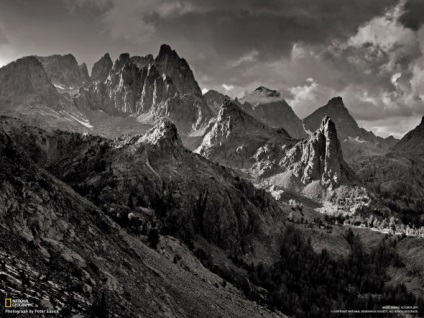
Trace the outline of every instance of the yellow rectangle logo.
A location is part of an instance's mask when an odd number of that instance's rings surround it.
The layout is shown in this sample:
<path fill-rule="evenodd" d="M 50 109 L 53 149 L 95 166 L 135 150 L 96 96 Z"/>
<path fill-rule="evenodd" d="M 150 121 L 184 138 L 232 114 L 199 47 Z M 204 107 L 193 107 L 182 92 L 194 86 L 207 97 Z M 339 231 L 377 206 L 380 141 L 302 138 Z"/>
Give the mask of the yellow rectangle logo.
<path fill-rule="evenodd" d="M 12 308 L 12 299 L 10 298 L 5 298 L 5 308 Z"/>

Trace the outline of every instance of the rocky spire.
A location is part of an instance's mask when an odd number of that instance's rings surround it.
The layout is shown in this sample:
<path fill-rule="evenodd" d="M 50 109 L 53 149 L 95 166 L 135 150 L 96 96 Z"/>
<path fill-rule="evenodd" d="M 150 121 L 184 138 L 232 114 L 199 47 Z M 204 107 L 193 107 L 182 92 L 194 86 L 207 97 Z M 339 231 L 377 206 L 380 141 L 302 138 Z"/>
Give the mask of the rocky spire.
<path fill-rule="evenodd" d="M 172 78 L 177 89 L 181 95 L 189 94 L 193 94 L 200 97 L 202 94 L 199 86 L 195 79 L 192 71 L 190 67 L 185 59 L 179 57 L 175 50 L 172 50 L 169 45 L 163 44 L 160 48 L 159 54 L 156 58 L 154 63 L 161 74 L 163 73 Z"/>
<path fill-rule="evenodd" d="M 153 64 L 154 63 L 154 59 L 153 55 L 149 54 L 143 57 L 139 56 L 132 56 L 131 58 L 131 62 L 135 64 L 139 69 L 141 69 L 148 66 L 149 64 Z"/>
<path fill-rule="evenodd" d="M 142 136 L 137 142 L 139 144 L 149 145 L 155 147 L 154 155 L 158 155 L 163 158 L 167 158 L 171 156 L 177 159 L 181 159 L 184 148 L 176 127 L 170 120 L 166 119 L 162 119 L 158 124 Z"/>
<path fill-rule="evenodd" d="M 90 81 L 90 77 L 88 73 L 88 69 L 86 63 L 83 63 L 79 65 L 80 76 L 82 81 L 86 83 L 88 83 Z"/>
<path fill-rule="evenodd" d="M 320 128 L 307 139 L 296 144 L 286 155 L 281 161 L 280 165 L 287 171 L 294 171 L 294 173 L 301 181 L 305 186 L 314 181 L 320 181 L 323 187 L 333 188 L 343 183 L 357 179 L 354 173 L 344 161 L 340 144 L 337 135 L 336 125 L 327 115 L 321 122 Z"/>
<path fill-rule="evenodd" d="M 106 53 L 102 58 L 93 65 L 91 77 L 93 81 L 97 81 L 104 82 L 108 76 L 111 69 L 113 65 L 113 63 L 109 54 L 110 53 Z"/>

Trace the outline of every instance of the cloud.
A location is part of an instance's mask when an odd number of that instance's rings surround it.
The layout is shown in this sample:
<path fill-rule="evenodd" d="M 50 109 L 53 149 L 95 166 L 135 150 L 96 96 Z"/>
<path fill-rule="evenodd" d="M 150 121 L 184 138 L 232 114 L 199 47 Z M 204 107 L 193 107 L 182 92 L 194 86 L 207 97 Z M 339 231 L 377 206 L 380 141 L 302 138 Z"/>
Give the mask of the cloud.
<path fill-rule="evenodd" d="M 424 8 L 424 2 L 421 0 L 408 0 L 404 6 L 404 10 L 401 15 L 399 20 L 404 26 L 409 28 L 415 31 L 419 30 L 419 29 L 424 22 L 424 14 L 423 16 Z"/>
<path fill-rule="evenodd" d="M 9 41 L 8 37 L 7 37 L 3 27 L 2 26 L 1 24 L 0 27 L 0 46 L 3 45 L 8 44 L 9 42 Z"/>
<path fill-rule="evenodd" d="M 254 51 L 249 52 L 238 59 L 229 63 L 231 67 L 237 67 L 243 64 L 247 63 L 251 63 L 257 60 L 256 59 L 256 58 L 259 54 L 260 53 L 256 50 L 252 50 Z"/>
<path fill-rule="evenodd" d="M 226 90 L 224 91 L 228 92 L 234 89 L 234 86 L 232 85 L 222 84 L 222 87 Z"/>

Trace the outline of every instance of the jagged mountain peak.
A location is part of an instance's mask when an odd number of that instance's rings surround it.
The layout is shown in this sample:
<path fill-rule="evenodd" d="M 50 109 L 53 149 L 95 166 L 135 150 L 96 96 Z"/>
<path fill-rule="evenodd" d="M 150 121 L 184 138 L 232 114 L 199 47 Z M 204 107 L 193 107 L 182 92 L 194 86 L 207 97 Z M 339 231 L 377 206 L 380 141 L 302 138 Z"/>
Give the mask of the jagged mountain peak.
<path fill-rule="evenodd" d="M 342 97 L 338 96 L 333 98 L 328 101 L 327 105 L 332 106 L 338 106 L 345 107 L 345 105 L 344 105 Z"/>
<path fill-rule="evenodd" d="M 404 153 L 422 155 L 424 152 L 424 116 L 423 116 L 420 123 L 417 127 L 410 131 L 397 143 L 392 147 L 393 152 Z"/>
<path fill-rule="evenodd" d="M 81 78 L 84 84 L 90 81 L 90 77 L 88 73 L 88 69 L 86 63 L 83 63 L 79 65 L 79 69 Z"/>
<path fill-rule="evenodd" d="M 357 181 L 357 178 L 354 173 L 345 162 L 343 158 L 341 146 L 337 136 L 337 131 L 335 123 L 326 115 L 322 120 L 319 128 L 306 139 L 300 142 L 290 149 L 280 163 L 280 165 L 285 172 L 282 183 L 288 188 L 294 187 L 298 191 L 302 191 L 303 186 L 306 195 L 312 197 L 316 196 L 321 197 L 323 190 L 328 188 L 333 189 L 341 185 Z M 292 176 L 297 177 L 292 180 Z"/>
<path fill-rule="evenodd" d="M 141 56 L 132 56 L 130 59 L 132 63 L 136 65 L 139 69 L 141 69 L 149 65 L 154 63 L 154 58 L 152 54 L 149 54 L 143 57 Z"/>
<path fill-rule="evenodd" d="M 322 121 L 320 129 L 323 132 L 327 134 L 330 134 L 336 137 L 337 139 L 337 131 L 335 123 L 333 122 L 329 116 L 325 116 Z"/>
<path fill-rule="evenodd" d="M 0 69 L 0 83 L 3 87 L 0 91 L 0 100 L 4 99 L 4 103 L 9 103 L 13 104 L 15 102 L 25 98 L 26 95 L 31 94 L 38 96 L 49 96 L 49 100 L 51 95 L 55 95 L 56 91 L 52 85 L 42 64 L 38 57 L 34 56 L 27 56 L 8 64 Z"/>
<path fill-rule="evenodd" d="M 315 131 L 320 127 L 323 116 L 330 116 L 337 128 L 338 136 L 346 156 L 347 160 L 351 163 L 360 155 L 368 153 L 378 153 L 386 151 L 397 141 L 393 137 L 385 139 L 377 136 L 372 132 L 364 129 L 360 127 L 345 105 L 343 101 L 342 97 L 338 96 L 331 99 L 323 106 L 314 111 L 314 112 L 302 120 L 306 131 L 312 132 Z"/>
<path fill-rule="evenodd" d="M 83 78 L 76 58 L 71 54 L 62 55 L 56 54 L 54 55 L 41 57 L 37 57 L 42 64 L 49 78 L 54 85 L 61 87 L 72 87 L 76 88 L 81 86 L 87 79 Z"/>
<path fill-rule="evenodd" d="M 137 144 L 152 145 L 155 149 L 154 155 L 165 157 L 169 157 L 170 155 L 175 158 L 180 159 L 182 158 L 182 153 L 184 149 L 181 139 L 178 133 L 176 125 L 168 119 L 162 119 L 151 129 L 138 139 Z"/>
<path fill-rule="evenodd" d="M 202 97 L 202 93 L 200 88 L 197 82 L 194 77 L 193 73 L 189 65 L 185 59 L 179 57 L 176 51 L 172 49 L 169 45 L 163 44 L 160 48 L 159 55 L 155 58 L 154 63 L 160 73 L 164 73 L 171 78 L 172 78 L 178 90 L 181 95 L 192 94 L 199 97 Z"/>
<path fill-rule="evenodd" d="M 248 131 L 252 129 L 256 129 L 269 130 L 271 129 L 261 122 L 240 108 L 237 104 L 233 102 L 229 99 L 225 99 L 219 111 L 217 119 L 217 123 L 228 123 L 227 126 L 228 132 L 239 130 Z"/>
<path fill-rule="evenodd" d="M 345 106 L 341 97 L 334 97 L 327 102 L 327 104 L 319 108 L 310 115 L 303 120 L 305 128 L 310 131 L 315 131 L 320 128 L 321 122 L 323 117 L 327 116 L 331 117 L 333 122 L 336 124 L 341 141 L 349 138 L 347 137 L 355 138 L 363 134 L 361 130 L 355 120 L 351 115 L 348 110 Z"/>
<path fill-rule="evenodd" d="M 93 66 L 91 76 L 92 80 L 101 82 L 105 81 L 108 76 L 111 69 L 112 69 L 113 63 L 109 53 L 108 52 L 101 57 L 99 61 L 96 62 Z"/>
<path fill-rule="evenodd" d="M 268 97 L 280 97 L 281 95 L 281 93 L 275 90 L 273 90 L 263 86 L 261 86 L 257 88 L 250 94 L 260 94 L 261 96 Z"/>
<path fill-rule="evenodd" d="M 175 143 L 181 144 L 181 140 L 178 133 L 176 125 L 169 120 L 167 119 L 162 119 L 158 124 L 149 131 L 147 132 L 145 136 L 145 140 L 149 140 L 151 143 L 155 144 L 165 139 Z"/>
<path fill-rule="evenodd" d="M 121 53 L 118 58 L 121 63 L 123 63 L 127 64 L 131 62 L 130 59 L 130 54 L 128 53 Z"/>
<path fill-rule="evenodd" d="M 259 86 L 256 90 L 249 94 L 247 94 L 239 101 L 234 101 L 242 107 L 242 109 L 253 116 L 271 127 L 276 129 L 283 128 L 295 139 L 302 139 L 308 137 L 303 127 L 302 122 L 287 102 L 282 98 L 281 93 L 275 90 L 272 90 L 263 86 Z"/>
<path fill-rule="evenodd" d="M 225 99 L 230 99 L 230 97 L 219 92 L 215 90 L 211 89 L 212 90 L 209 90 L 203 95 L 209 107 L 211 108 L 215 115 L 217 115 Z"/>
<path fill-rule="evenodd" d="M 159 57 L 171 55 L 178 55 L 175 50 L 174 50 L 169 46 L 171 45 L 166 44 L 162 44 L 160 47 L 158 58 Z"/>

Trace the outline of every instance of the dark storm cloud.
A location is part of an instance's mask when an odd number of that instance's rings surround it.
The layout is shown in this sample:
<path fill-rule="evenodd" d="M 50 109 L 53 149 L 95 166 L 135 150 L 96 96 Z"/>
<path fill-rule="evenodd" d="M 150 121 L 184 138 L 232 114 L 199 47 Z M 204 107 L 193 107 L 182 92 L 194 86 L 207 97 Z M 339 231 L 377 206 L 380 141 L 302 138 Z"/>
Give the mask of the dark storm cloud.
<path fill-rule="evenodd" d="M 408 0 L 405 5 L 405 11 L 400 18 L 400 20 L 405 26 L 414 30 L 417 31 L 421 26 L 424 22 L 424 1 L 420 0 Z"/>
<path fill-rule="evenodd" d="M 359 26 L 373 17 L 383 13 L 387 8 L 396 4 L 396 0 L 380 1 L 358 0 L 341 1 L 337 0 L 322 0 L 318 1 L 302 0 L 295 1 L 291 0 L 197 0 L 175 1 L 147 0 L 143 1 L 127 0 L 78 0 L 79 4 L 91 4 L 96 3 L 103 8 L 107 7 L 104 17 L 105 24 L 109 29 L 112 35 L 119 37 L 131 36 L 142 41 L 153 32 L 158 36 L 182 38 L 200 41 L 207 46 L 211 45 L 214 50 L 219 51 L 221 56 L 228 58 L 234 58 L 253 50 L 258 51 L 260 60 L 274 59 L 290 52 L 293 43 L 298 42 L 321 45 L 336 38 L 345 38 L 354 33 Z"/>
<path fill-rule="evenodd" d="M 379 131 L 385 134 L 399 127 L 389 127 L 395 123 L 387 118 L 409 118 L 423 112 L 424 84 L 424 32 L 416 31 L 421 24 L 422 0 L 185 0 L 0 0 L 0 64 L 31 54 L 43 55 L 73 53 L 80 62 L 87 62 L 89 67 L 105 53 L 109 51 L 114 59 L 123 51 L 135 55 L 157 54 L 160 44 L 167 43 L 189 62 L 202 89 L 215 89 L 235 97 L 262 85 L 281 90 L 300 117 L 304 117 L 336 95 L 342 95 L 350 111 L 368 127 L 379 120 Z M 8 42 L 2 44 L 2 25 Z"/>

